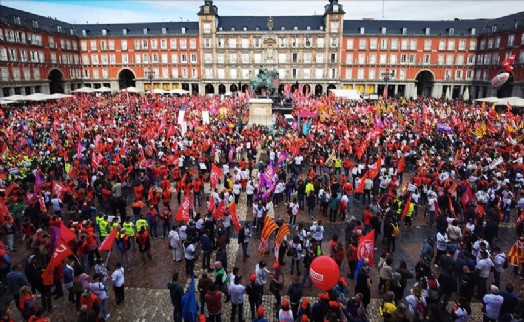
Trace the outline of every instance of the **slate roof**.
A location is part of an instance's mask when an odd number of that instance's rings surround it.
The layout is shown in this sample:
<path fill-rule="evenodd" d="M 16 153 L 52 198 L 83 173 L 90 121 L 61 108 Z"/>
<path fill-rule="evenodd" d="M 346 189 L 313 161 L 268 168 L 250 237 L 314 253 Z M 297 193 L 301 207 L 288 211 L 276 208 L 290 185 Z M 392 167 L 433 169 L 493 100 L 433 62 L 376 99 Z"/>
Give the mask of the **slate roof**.
<path fill-rule="evenodd" d="M 524 11 L 520 12 L 506 16 L 501 17 L 487 20 L 485 27 L 482 31 L 484 33 L 488 33 L 492 32 L 492 26 L 496 26 L 496 32 L 505 31 L 520 29 L 518 30 L 524 29 Z"/>
<path fill-rule="evenodd" d="M 16 26 L 20 26 L 37 29 L 43 30 L 49 32 L 57 32 L 57 26 L 62 26 L 62 33 L 66 33 L 69 34 L 69 29 L 74 28 L 73 25 L 50 17 L 46 17 L 38 15 L 21 10 L 16 9 L 5 6 L 0 6 L 0 23 Z M 20 17 L 20 24 L 15 23 L 15 17 Z M 33 27 L 33 20 L 38 22 L 38 27 Z"/>
<path fill-rule="evenodd" d="M 137 36 L 144 35 L 144 28 L 148 28 L 147 35 L 162 35 L 162 28 L 167 28 L 166 35 L 182 35 L 182 28 L 186 28 L 186 34 L 197 35 L 199 31 L 199 22 L 154 22 L 152 23 L 135 23 L 113 24 L 76 24 L 75 28 L 79 36 L 82 37 L 82 30 L 90 30 L 86 37 L 98 37 L 102 36 L 102 30 L 106 28 L 108 37 L 113 36 L 125 36 L 123 33 L 123 29 L 127 29 L 127 36 Z"/>
<path fill-rule="evenodd" d="M 475 28 L 476 35 L 480 34 L 486 23 L 487 19 L 476 19 L 472 20 L 456 20 L 434 21 L 414 21 L 392 20 L 344 20 L 344 34 L 360 34 L 360 28 L 364 26 L 366 35 L 373 34 L 381 34 L 381 28 L 386 27 L 386 35 L 402 35 L 402 28 L 407 28 L 406 33 L 408 35 L 425 35 L 425 28 L 430 28 L 430 35 L 448 35 L 449 28 L 454 28 L 454 35 L 471 35 L 471 28 Z"/>
<path fill-rule="evenodd" d="M 296 25 L 299 31 L 306 31 L 308 26 L 310 26 L 311 31 L 320 31 L 320 26 L 324 26 L 324 16 L 316 15 L 312 16 L 272 16 L 273 20 L 273 31 L 280 31 L 283 26 L 286 31 L 292 30 Z M 268 31 L 267 24 L 269 16 L 218 16 L 219 22 L 217 27 L 222 27 L 224 31 L 230 31 L 233 26 L 236 31 L 242 31 L 244 27 L 247 27 L 247 31 L 255 31 L 258 26 L 260 31 Z"/>

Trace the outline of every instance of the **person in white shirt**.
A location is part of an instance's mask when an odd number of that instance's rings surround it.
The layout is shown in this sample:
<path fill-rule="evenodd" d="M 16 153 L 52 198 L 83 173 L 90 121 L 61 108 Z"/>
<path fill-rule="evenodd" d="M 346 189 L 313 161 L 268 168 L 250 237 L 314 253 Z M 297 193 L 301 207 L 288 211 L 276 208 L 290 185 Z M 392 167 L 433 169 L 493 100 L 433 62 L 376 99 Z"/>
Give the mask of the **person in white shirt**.
<path fill-rule="evenodd" d="M 234 280 L 231 283 L 229 289 L 231 300 L 232 309 L 231 314 L 231 321 L 234 321 L 236 316 L 237 310 L 238 312 L 239 322 L 243 322 L 243 308 L 245 287 L 241 283 L 241 276 L 234 276 Z"/>
<path fill-rule="evenodd" d="M 310 228 L 310 230 L 312 234 L 313 239 L 315 239 L 315 241 L 320 242 L 323 240 L 324 227 L 321 225 L 321 221 L 318 221 L 318 224 L 315 220 Z"/>
<path fill-rule="evenodd" d="M 453 322 L 468 322 L 471 316 L 472 312 L 470 302 L 465 299 L 459 299 L 455 301 L 454 309 L 453 307 L 452 312 L 452 316 Z"/>
<path fill-rule="evenodd" d="M 62 200 L 55 194 L 51 200 L 50 202 L 52 207 L 53 212 L 58 216 L 61 216 L 62 209 L 63 205 Z"/>
<path fill-rule="evenodd" d="M 88 288 L 96 295 L 100 298 L 101 302 L 101 309 L 104 320 L 108 320 L 110 316 L 110 313 L 108 312 L 107 305 L 107 288 L 102 281 L 103 277 L 99 274 L 94 273 L 93 278 L 93 282 L 92 282 L 88 284 Z"/>
<path fill-rule="evenodd" d="M 436 193 L 432 192 L 429 194 L 428 195 L 428 209 L 427 209 L 429 217 L 429 224 L 432 225 L 433 225 L 435 219 L 436 207 L 438 207 L 436 195 Z"/>
<path fill-rule="evenodd" d="M 499 289 L 493 284 L 490 289 L 491 294 L 487 294 L 482 297 L 484 305 L 484 321 L 494 322 L 494 321 L 498 320 L 499 316 L 500 310 L 505 299 L 499 294 Z"/>
<path fill-rule="evenodd" d="M 446 233 L 445 230 L 443 230 L 438 232 L 436 236 L 437 246 L 437 253 L 435 257 L 434 266 L 438 267 L 440 257 L 446 253 L 448 246 L 449 241 Z"/>
<path fill-rule="evenodd" d="M 240 181 L 235 181 L 234 185 L 233 186 L 233 190 L 234 200 L 235 204 L 238 204 L 239 199 L 242 187 L 241 189 L 241 186 Z"/>
<path fill-rule="evenodd" d="M 273 196 L 273 202 L 275 206 L 276 207 L 283 199 L 283 194 L 285 190 L 285 183 L 281 180 L 277 183 Z"/>
<path fill-rule="evenodd" d="M 111 276 L 112 283 L 115 296 L 115 304 L 117 305 L 124 301 L 125 300 L 124 285 L 125 284 L 124 269 L 118 261 L 115 265 L 115 269 Z"/>
<path fill-rule="evenodd" d="M 491 270 L 494 265 L 492 261 L 489 257 L 489 255 L 485 250 L 480 253 L 481 258 L 476 265 L 476 270 L 478 273 L 478 285 L 477 289 L 478 293 L 478 298 L 482 298 L 486 293 L 486 286 Z"/>
<path fill-rule="evenodd" d="M 170 231 L 168 236 L 170 244 L 170 248 L 172 249 L 173 257 L 173 261 L 175 262 L 179 262 L 182 260 L 181 255 L 181 243 L 179 233 L 178 234 L 176 225 L 173 225 L 171 231 Z"/>
<path fill-rule="evenodd" d="M 262 228 L 262 222 L 263 214 L 267 211 L 266 207 L 262 204 L 262 200 L 259 200 L 257 205 L 253 206 L 253 216 L 254 214 L 253 228 L 256 229 L 256 232 L 260 232 Z"/>
<path fill-rule="evenodd" d="M 256 284 L 261 286 L 262 288 L 262 294 L 264 294 L 263 289 L 266 284 L 267 284 L 268 276 L 272 273 L 265 267 L 267 266 L 266 262 L 263 260 L 257 264 L 255 269 L 256 279 Z"/>
<path fill-rule="evenodd" d="M 247 206 L 250 207 L 254 206 L 253 205 L 253 197 L 256 189 L 254 185 L 252 180 L 249 180 L 246 187 Z"/>

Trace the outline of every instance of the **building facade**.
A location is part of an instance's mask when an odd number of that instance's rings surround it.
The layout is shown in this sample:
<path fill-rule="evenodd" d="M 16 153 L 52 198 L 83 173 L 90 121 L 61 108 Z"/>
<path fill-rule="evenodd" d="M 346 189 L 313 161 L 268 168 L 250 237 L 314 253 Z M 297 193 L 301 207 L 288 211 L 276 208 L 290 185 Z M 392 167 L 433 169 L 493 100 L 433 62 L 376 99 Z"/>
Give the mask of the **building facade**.
<path fill-rule="evenodd" d="M 356 89 L 363 94 L 382 94 L 386 85 L 388 95 L 411 97 L 419 95 L 462 97 L 467 90 L 471 98 L 490 96 L 524 96 L 524 90 L 522 66 L 524 62 L 524 12 L 491 20 L 487 19 L 436 21 L 364 20 L 344 20 L 345 12 L 338 0 L 329 0 L 322 15 L 306 16 L 220 16 L 218 8 L 211 0 L 205 0 L 197 13 L 198 21 L 115 24 L 71 24 L 3 6 L 0 21 L 0 87 L 2 97 L 17 94 L 69 92 L 82 86 L 99 87 L 104 86 L 116 91 L 132 86 L 147 91 L 153 88 L 167 91 L 179 88 L 202 94 L 219 94 L 248 90 L 251 79 L 257 75 L 262 67 L 275 70 L 279 73 L 278 91 L 282 92 L 285 86 L 315 95 L 326 94 L 331 88 Z M 509 81 L 500 90 L 490 87 L 490 79 L 502 71 L 501 62 L 510 55 L 516 55 L 515 69 Z"/>

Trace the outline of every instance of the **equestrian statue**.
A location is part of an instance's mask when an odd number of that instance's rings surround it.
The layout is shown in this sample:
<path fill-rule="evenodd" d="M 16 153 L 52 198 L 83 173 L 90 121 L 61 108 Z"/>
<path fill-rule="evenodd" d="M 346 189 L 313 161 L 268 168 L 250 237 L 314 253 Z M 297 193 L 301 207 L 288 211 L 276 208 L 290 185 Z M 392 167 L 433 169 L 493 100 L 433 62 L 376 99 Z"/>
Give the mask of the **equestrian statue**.
<path fill-rule="evenodd" d="M 276 92 L 278 85 L 278 72 L 274 68 L 270 70 L 261 65 L 259 69 L 258 75 L 250 80 L 251 88 L 255 94 L 262 94 L 263 90 L 267 95 L 271 95 Z"/>

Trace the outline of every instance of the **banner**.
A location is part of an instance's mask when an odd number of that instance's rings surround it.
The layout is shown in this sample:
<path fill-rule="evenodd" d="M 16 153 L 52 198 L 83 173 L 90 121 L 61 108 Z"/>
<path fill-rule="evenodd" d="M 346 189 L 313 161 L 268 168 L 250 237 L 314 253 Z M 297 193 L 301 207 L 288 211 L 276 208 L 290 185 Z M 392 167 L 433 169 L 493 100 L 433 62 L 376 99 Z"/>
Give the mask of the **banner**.
<path fill-rule="evenodd" d="M 364 191 L 365 186 L 365 182 L 369 174 L 369 172 L 366 172 L 362 177 L 360 182 L 358 186 L 355 188 L 354 193 L 363 193 Z"/>
<path fill-rule="evenodd" d="M 374 168 L 369 169 L 369 176 L 371 179 L 375 179 L 379 172 L 381 167 L 382 161 L 381 155 L 378 156 L 378 157 Z"/>
<path fill-rule="evenodd" d="M 259 250 L 259 255 L 260 257 L 264 256 L 266 251 L 267 251 L 268 245 L 268 241 L 269 237 L 273 231 L 275 231 L 278 227 L 278 226 L 270 217 L 266 215 L 264 221 L 259 247 L 258 252 Z"/>
<path fill-rule="evenodd" d="M 176 221 L 181 221 L 186 223 L 189 221 L 189 217 L 190 199 L 189 195 L 185 195 L 175 217 Z"/>
<path fill-rule="evenodd" d="M 115 240 L 118 229 L 118 227 L 115 227 L 110 233 L 102 242 L 99 246 L 98 249 L 99 251 L 103 251 L 104 250 L 109 251 L 113 248 L 114 240 Z"/>
<path fill-rule="evenodd" d="M 238 233 L 240 230 L 242 226 L 238 218 L 236 210 L 236 204 L 234 203 L 233 202 L 229 208 L 229 212 L 231 216 L 231 220 L 234 226 L 235 231 Z"/>
<path fill-rule="evenodd" d="M 62 239 L 60 239 L 54 250 L 53 254 L 46 268 L 41 276 L 43 280 L 43 285 L 53 285 L 53 275 L 54 267 L 62 261 L 69 256 L 73 255 L 72 251 Z"/>
<path fill-rule="evenodd" d="M 217 206 L 212 214 L 214 219 L 217 220 L 221 218 L 226 212 L 226 208 L 225 203 L 224 201 L 220 201 L 219 205 Z"/>
<path fill-rule="evenodd" d="M 468 186 L 467 185 L 465 192 L 462 194 L 461 199 L 461 203 L 463 208 L 466 208 L 469 203 L 474 199 L 474 196 L 470 187 Z"/>
<path fill-rule="evenodd" d="M 222 174 L 222 170 L 217 166 L 218 165 L 212 164 L 211 169 L 210 178 L 209 176 L 210 184 L 212 189 L 215 189 L 218 182 L 219 178 Z"/>
<path fill-rule="evenodd" d="M 361 236 L 358 243 L 357 254 L 359 260 L 362 259 L 367 258 L 369 261 L 369 266 L 372 267 L 374 266 L 374 242 L 375 230 L 373 229 L 367 234 L 363 236 Z"/>

